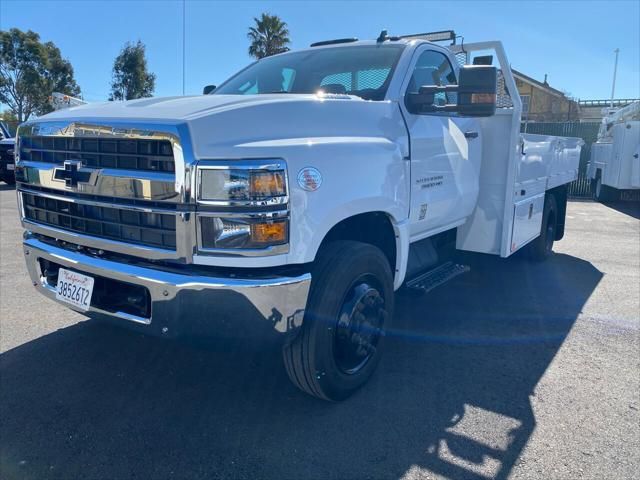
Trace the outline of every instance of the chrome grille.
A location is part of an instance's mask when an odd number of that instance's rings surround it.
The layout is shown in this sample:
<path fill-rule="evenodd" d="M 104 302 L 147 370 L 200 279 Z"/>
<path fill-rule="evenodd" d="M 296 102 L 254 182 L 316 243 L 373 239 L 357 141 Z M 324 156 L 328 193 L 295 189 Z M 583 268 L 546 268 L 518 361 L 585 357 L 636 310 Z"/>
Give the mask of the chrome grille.
<path fill-rule="evenodd" d="M 195 242 L 190 187 L 192 173 L 190 142 L 182 144 L 179 139 L 189 137 L 186 127 L 169 125 L 55 121 L 23 124 L 17 134 L 16 176 L 23 227 L 32 233 L 82 247 L 158 261 L 190 262 Z"/>
<path fill-rule="evenodd" d="M 175 172 L 175 165 L 171 143 L 167 140 L 118 138 L 76 137 L 54 136 L 23 136 L 20 142 L 20 158 L 24 161 L 32 161 L 61 164 L 66 160 L 75 160 L 82 161 L 83 165 L 88 167 L 151 171 L 170 173 Z"/>
<path fill-rule="evenodd" d="M 134 244 L 172 250 L 176 249 L 176 221 L 175 214 L 140 211 L 124 208 L 115 208 L 69 201 L 59 198 L 46 197 L 25 192 L 21 192 L 24 215 L 26 220 L 72 232 Z"/>

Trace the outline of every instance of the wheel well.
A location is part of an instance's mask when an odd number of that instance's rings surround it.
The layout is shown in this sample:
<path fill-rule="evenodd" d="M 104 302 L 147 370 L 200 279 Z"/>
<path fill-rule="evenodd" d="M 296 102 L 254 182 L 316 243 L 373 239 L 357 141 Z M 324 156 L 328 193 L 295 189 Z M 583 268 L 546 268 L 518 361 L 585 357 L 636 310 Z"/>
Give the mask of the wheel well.
<path fill-rule="evenodd" d="M 389 216 L 383 212 L 370 212 L 353 216 L 343 220 L 331 228 L 323 240 L 319 248 L 319 252 L 330 243 L 337 240 L 350 240 L 363 242 L 378 247 L 388 259 L 392 273 L 396 271 L 396 235 Z"/>

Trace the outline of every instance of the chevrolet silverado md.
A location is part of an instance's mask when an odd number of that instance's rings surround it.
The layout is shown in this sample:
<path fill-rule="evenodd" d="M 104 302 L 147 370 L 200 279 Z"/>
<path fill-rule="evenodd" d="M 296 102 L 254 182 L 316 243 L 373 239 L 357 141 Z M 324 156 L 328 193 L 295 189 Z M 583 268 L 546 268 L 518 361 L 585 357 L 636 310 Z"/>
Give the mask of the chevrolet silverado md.
<path fill-rule="evenodd" d="M 75 310 L 166 338 L 188 332 L 197 324 L 214 328 L 251 321 L 246 328 L 282 335 L 284 366 L 293 383 L 308 394 L 330 400 L 344 399 L 367 381 L 380 359 L 385 331 L 394 316 L 394 291 L 401 287 L 427 291 L 467 269 L 451 259 L 456 249 L 508 257 L 524 247 L 532 259 L 541 260 L 550 255 L 554 241 L 563 238 L 567 184 L 577 177 L 581 139 L 520 134 L 521 101 L 501 42 L 458 44 L 452 31 L 391 37 L 384 30 L 376 40 L 338 39 L 259 60 L 204 95 L 86 105 L 60 110 L 20 126 L 16 162 L 18 200 L 24 229 L 24 253 L 33 285 L 43 294 Z"/>

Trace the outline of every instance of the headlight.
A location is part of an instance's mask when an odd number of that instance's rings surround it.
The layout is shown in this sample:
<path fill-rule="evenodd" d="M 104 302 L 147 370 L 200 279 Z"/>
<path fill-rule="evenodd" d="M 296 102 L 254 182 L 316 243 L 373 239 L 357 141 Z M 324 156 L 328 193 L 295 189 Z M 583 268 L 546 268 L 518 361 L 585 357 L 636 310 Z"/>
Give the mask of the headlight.
<path fill-rule="evenodd" d="M 258 162 L 253 163 L 236 169 L 233 165 L 225 166 L 206 166 L 199 167 L 199 187 L 198 202 L 212 204 L 262 204 L 285 203 L 287 195 L 285 170 L 283 163 L 276 163 L 262 164 Z"/>
<path fill-rule="evenodd" d="M 229 218 L 210 216 L 200 216 L 201 247 L 205 249 L 261 249 L 272 246 L 285 245 L 288 241 L 288 219 L 269 219 Z"/>
<path fill-rule="evenodd" d="M 210 254 L 265 255 L 284 253 L 288 251 L 289 231 L 289 220 L 286 166 L 283 160 L 262 160 L 218 161 L 201 161 L 198 165 L 197 201 L 199 205 L 198 210 L 198 242 L 200 251 Z"/>

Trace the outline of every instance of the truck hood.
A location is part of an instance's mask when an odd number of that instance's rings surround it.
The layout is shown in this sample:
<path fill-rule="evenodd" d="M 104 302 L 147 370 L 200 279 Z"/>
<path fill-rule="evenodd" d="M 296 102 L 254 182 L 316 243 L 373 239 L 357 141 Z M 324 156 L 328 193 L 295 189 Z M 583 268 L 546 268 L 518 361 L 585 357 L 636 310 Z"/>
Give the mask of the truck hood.
<path fill-rule="evenodd" d="M 408 139 L 406 129 L 397 104 L 390 101 L 368 101 L 350 95 L 282 94 L 260 95 L 204 95 L 185 97 L 152 98 L 123 102 L 109 102 L 79 106 L 53 112 L 40 118 L 33 123 L 61 122 L 100 123 L 141 126 L 170 125 L 186 125 L 191 136 L 192 152 L 196 158 L 237 158 L 285 156 L 287 148 L 308 148 L 309 144 L 341 145 L 345 149 L 350 145 L 366 143 L 393 149 L 399 144 L 404 156 L 408 155 Z"/>
<path fill-rule="evenodd" d="M 121 102 L 111 102 L 95 103 L 59 110 L 39 118 L 39 121 L 87 120 L 92 119 L 145 120 L 156 122 L 161 121 L 189 121 L 221 111 L 226 111 L 244 107 L 295 102 L 322 102 L 328 99 L 352 102 L 365 102 L 358 97 L 346 95 L 330 95 L 320 96 L 313 94 L 266 94 L 262 95 L 207 95 L 148 98 Z"/>

